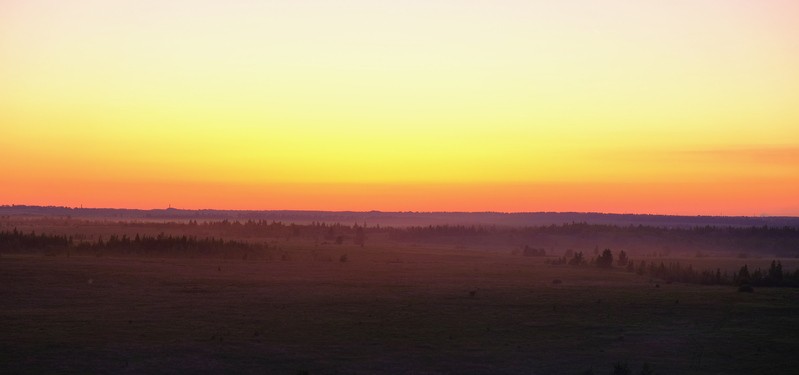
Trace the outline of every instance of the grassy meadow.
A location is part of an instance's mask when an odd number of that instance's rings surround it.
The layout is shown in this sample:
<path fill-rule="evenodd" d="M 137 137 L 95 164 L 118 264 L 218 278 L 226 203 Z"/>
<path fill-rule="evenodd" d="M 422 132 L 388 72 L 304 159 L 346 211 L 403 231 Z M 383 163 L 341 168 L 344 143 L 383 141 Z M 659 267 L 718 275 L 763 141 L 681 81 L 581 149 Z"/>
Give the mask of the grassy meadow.
<path fill-rule="evenodd" d="M 732 286 L 705 286 L 671 283 L 617 270 L 549 265 L 545 259 L 497 252 L 416 245 L 324 246 L 296 243 L 281 250 L 291 256 L 270 260 L 171 259 L 79 256 L 1 255 L 0 260 L 0 373 L 264 373 L 297 374 L 555 374 L 610 373 L 617 362 L 625 362 L 636 374 L 646 362 L 659 374 L 721 374 L 788 373 L 799 366 L 799 291 L 791 288 L 757 288 L 754 293 L 740 293 Z"/>

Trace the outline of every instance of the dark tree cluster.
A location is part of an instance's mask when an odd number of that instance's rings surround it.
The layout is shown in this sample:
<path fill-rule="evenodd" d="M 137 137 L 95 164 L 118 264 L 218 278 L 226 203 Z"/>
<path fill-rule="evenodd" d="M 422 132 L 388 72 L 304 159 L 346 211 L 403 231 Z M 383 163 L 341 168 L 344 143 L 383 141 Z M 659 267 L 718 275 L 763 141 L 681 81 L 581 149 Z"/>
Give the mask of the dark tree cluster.
<path fill-rule="evenodd" d="M 771 264 L 768 270 L 761 270 L 760 268 L 750 271 L 748 266 L 744 265 L 739 271 L 733 274 L 733 282 L 738 286 L 747 285 L 762 287 L 799 287 L 799 269 L 789 272 L 783 271 L 783 267 L 780 261 L 774 260 Z"/>
<path fill-rule="evenodd" d="M 535 248 L 528 246 L 530 245 L 525 245 L 522 251 L 522 255 L 524 256 L 531 257 L 542 257 L 546 256 L 546 252 L 545 249 L 541 248 Z"/>
<path fill-rule="evenodd" d="M 547 261 L 551 264 L 556 265 L 567 264 L 573 266 L 593 265 L 602 268 L 609 269 L 614 267 L 614 256 L 612 250 L 609 249 L 605 249 L 597 256 L 589 260 L 586 259 L 582 251 L 576 252 L 570 250 L 565 253 L 563 257 L 554 259 Z M 619 267 L 628 268 L 631 266 L 632 262 L 628 257 L 626 253 L 622 250 L 619 254 L 618 258 L 615 262 Z"/>
<path fill-rule="evenodd" d="M 340 244 L 350 241 L 360 246 L 364 246 L 369 233 L 380 231 L 380 227 L 368 227 L 356 224 L 351 226 L 338 223 L 313 222 L 309 224 L 286 223 L 277 221 L 259 220 L 250 220 L 242 221 L 234 220 L 206 221 L 199 221 L 191 219 L 186 222 L 127 222 L 121 221 L 114 224 L 122 227 L 140 229 L 144 231 L 152 231 L 156 230 L 177 233 L 199 234 L 207 236 L 212 234 L 221 237 L 244 238 L 268 238 L 289 240 L 295 238 L 322 240 L 327 243 L 335 243 Z"/>
<path fill-rule="evenodd" d="M 733 285 L 740 286 L 745 285 L 761 287 L 799 287 L 799 269 L 789 272 L 784 271 L 780 261 L 774 260 L 768 270 L 762 270 L 758 268 L 751 272 L 746 264 L 731 275 L 721 269 L 709 270 L 695 270 L 692 265 L 683 266 L 680 262 L 651 262 L 641 261 L 636 266 L 634 261 L 629 259 L 624 251 L 620 251 L 616 264 L 620 268 L 630 272 L 635 272 L 640 275 L 646 275 L 664 280 L 668 282 L 676 282 L 706 285 Z M 593 264 L 600 268 L 608 269 L 613 268 L 614 260 L 613 252 L 609 249 L 605 249 L 600 255 L 589 262 L 585 260 L 582 252 L 570 252 L 571 258 L 558 258 L 548 263 L 558 265 L 567 264 L 573 266 L 581 266 L 589 264 Z"/>
<path fill-rule="evenodd" d="M 636 271 L 640 274 L 646 274 L 669 281 L 707 285 L 734 285 L 738 286 L 747 285 L 761 287 L 799 287 L 799 269 L 789 272 L 785 272 L 780 261 L 774 260 L 768 270 L 756 269 L 751 272 L 747 264 L 731 275 L 725 271 L 723 272 L 719 269 L 697 271 L 690 265 L 684 267 L 678 262 L 672 262 L 668 264 L 661 262 L 658 266 L 654 262 L 647 265 L 643 260 Z"/>
<path fill-rule="evenodd" d="M 694 269 L 691 265 L 684 266 L 679 262 L 649 262 L 641 261 L 635 271 L 641 275 L 647 275 L 664 280 L 668 282 L 677 282 L 693 284 L 710 285 L 732 285 L 732 280 L 726 271 L 722 273 L 720 269 L 699 271 Z"/>
<path fill-rule="evenodd" d="M 267 249 L 269 245 L 221 239 L 212 237 L 206 238 L 199 238 L 191 236 L 175 236 L 163 234 L 152 236 L 136 234 L 135 237 L 111 235 L 106 241 L 101 237 L 94 241 L 84 241 L 76 242 L 69 236 L 28 233 L 23 233 L 16 230 L 0 232 L 0 250 L 23 253 L 37 253 L 41 252 L 53 254 L 59 252 L 99 255 L 110 254 L 126 254 L 164 256 L 176 255 L 187 256 L 244 256 L 262 256 Z"/>
<path fill-rule="evenodd" d="M 461 239 L 466 238 L 474 242 L 477 238 L 485 241 L 491 239 L 495 243 L 509 243 L 517 246 L 526 243 L 536 242 L 540 244 L 566 242 L 577 240 L 605 242 L 623 238 L 627 243 L 650 244 L 659 244 L 663 249 L 676 248 L 693 251 L 704 250 L 739 253 L 756 252 L 765 252 L 787 256 L 799 256 L 799 228 L 790 226 L 776 227 L 765 226 L 751 227 L 716 226 L 684 227 L 668 227 L 637 225 L 592 224 L 577 222 L 564 224 L 523 227 L 507 227 L 492 225 L 440 225 L 414 226 L 403 228 L 385 228 L 389 233 L 389 238 L 400 241 L 433 241 L 444 242 L 454 238 Z M 660 250 L 655 254 L 668 256 L 670 250 Z"/>
<path fill-rule="evenodd" d="M 19 252 L 34 249 L 48 251 L 46 250 L 66 248 L 73 245 L 73 238 L 63 235 L 57 235 L 37 234 L 33 231 L 29 233 L 23 233 L 15 228 L 11 231 L 0 231 L 0 251 Z"/>
<path fill-rule="evenodd" d="M 105 241 L 100 237 L 96 242 L 82 242 L 75 247 L 79 252 L 83 251 L 95 253 L 155 254 L 174 255 L 194 255 L 201 256 L 205 255 L 246 254 L 250 252 L 260 252 L 267 249 L 269 245 L 222 239 L 213 237 L 205 238 L 198 238 L 191 236 L 173 236 L 162 233 L 156 236 L 136 235 L 133 239 L 125 235 L 120 236 L 112 235 Z"/>
<path fill-rule="evenodd" d="M 606 248 L 598 258 L 596 258 L 595 263 L 598 267 L 603 268 L 611 268 L 613 265 L 613 255 L 611 250 Z"/>

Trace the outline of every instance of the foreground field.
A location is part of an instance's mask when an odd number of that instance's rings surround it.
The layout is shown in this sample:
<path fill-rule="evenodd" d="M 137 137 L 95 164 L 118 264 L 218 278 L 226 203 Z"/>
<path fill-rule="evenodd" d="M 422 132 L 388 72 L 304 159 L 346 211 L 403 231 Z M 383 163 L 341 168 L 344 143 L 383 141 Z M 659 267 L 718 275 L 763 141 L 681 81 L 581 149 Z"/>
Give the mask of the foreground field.
<path fill-rule="evenodd" d="M 579 374 L 592 368 L 596 374 L 608 373 L 615 362 L 627 362 L 636 373 L 646 361 L 658 374 L 714 374 L 783 373 L 799 368 L 799 291 L 792 289 L 758 289 L 753 293 L 738 293 L 734 288 L 671 284 L 615 270 L 581 269 L 546 265 L 542 259 L 473 251 L 407 247 L 376 249 L 349 248 L 271 262 L 201 260 L 18 256 L 2 255 L 0 264 L 0 373 L 274 373 L 297 374 L 438 373 Z"/>

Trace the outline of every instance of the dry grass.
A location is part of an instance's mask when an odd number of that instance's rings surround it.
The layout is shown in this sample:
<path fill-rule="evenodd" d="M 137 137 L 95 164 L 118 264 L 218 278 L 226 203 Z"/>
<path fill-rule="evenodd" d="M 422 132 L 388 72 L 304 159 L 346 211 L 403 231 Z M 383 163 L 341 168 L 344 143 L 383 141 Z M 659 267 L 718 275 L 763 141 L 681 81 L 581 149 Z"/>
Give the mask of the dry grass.
<path fill-rule="evenodd" d="M 549 266 L 542 259 L 454 249 L 418 247 L 295 247 L 284 250 L 290 255 L 285 261 L 259 262 L 205 260 L 36 257 L 0 257 L 0 373 L 301 373 L 491 373 L 576 374 L 591 367 L 603 374 L 617 361 L 628 362 L 636 370 L 645 361 L 664 374 L 737 373 L 774 373 L 799 366 L 799 338 L 792 332 L 799 332 L 799 291 L 786 289 L 759 289 L 754 293 L 737 293 L 735 288 L 671 284 L 656 288 L 652 279 L 622 272 Z M 338 261 L 346 252 L 347 262 Z"/>

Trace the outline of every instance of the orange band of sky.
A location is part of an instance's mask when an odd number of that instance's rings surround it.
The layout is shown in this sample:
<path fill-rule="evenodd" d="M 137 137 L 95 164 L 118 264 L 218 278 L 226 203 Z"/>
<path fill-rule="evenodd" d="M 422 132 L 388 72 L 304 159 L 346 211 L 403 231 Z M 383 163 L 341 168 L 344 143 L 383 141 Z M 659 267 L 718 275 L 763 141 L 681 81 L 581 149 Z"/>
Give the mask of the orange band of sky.
<path fill-rule="evenodd" d="M 172 206 L 186 208 L 459 211 L 577 211 L 733 215 L 799 215 L 799 46 L 799 2 L 784 0 L 756 2 L 746 0 L 650 2 L 628 0 L 541 2 L 503 0 L 487 2 L 437 1 L 255 1 L 9 0 L 0 5 L 0 204 L 24 204 L 148 208 Z"/>

